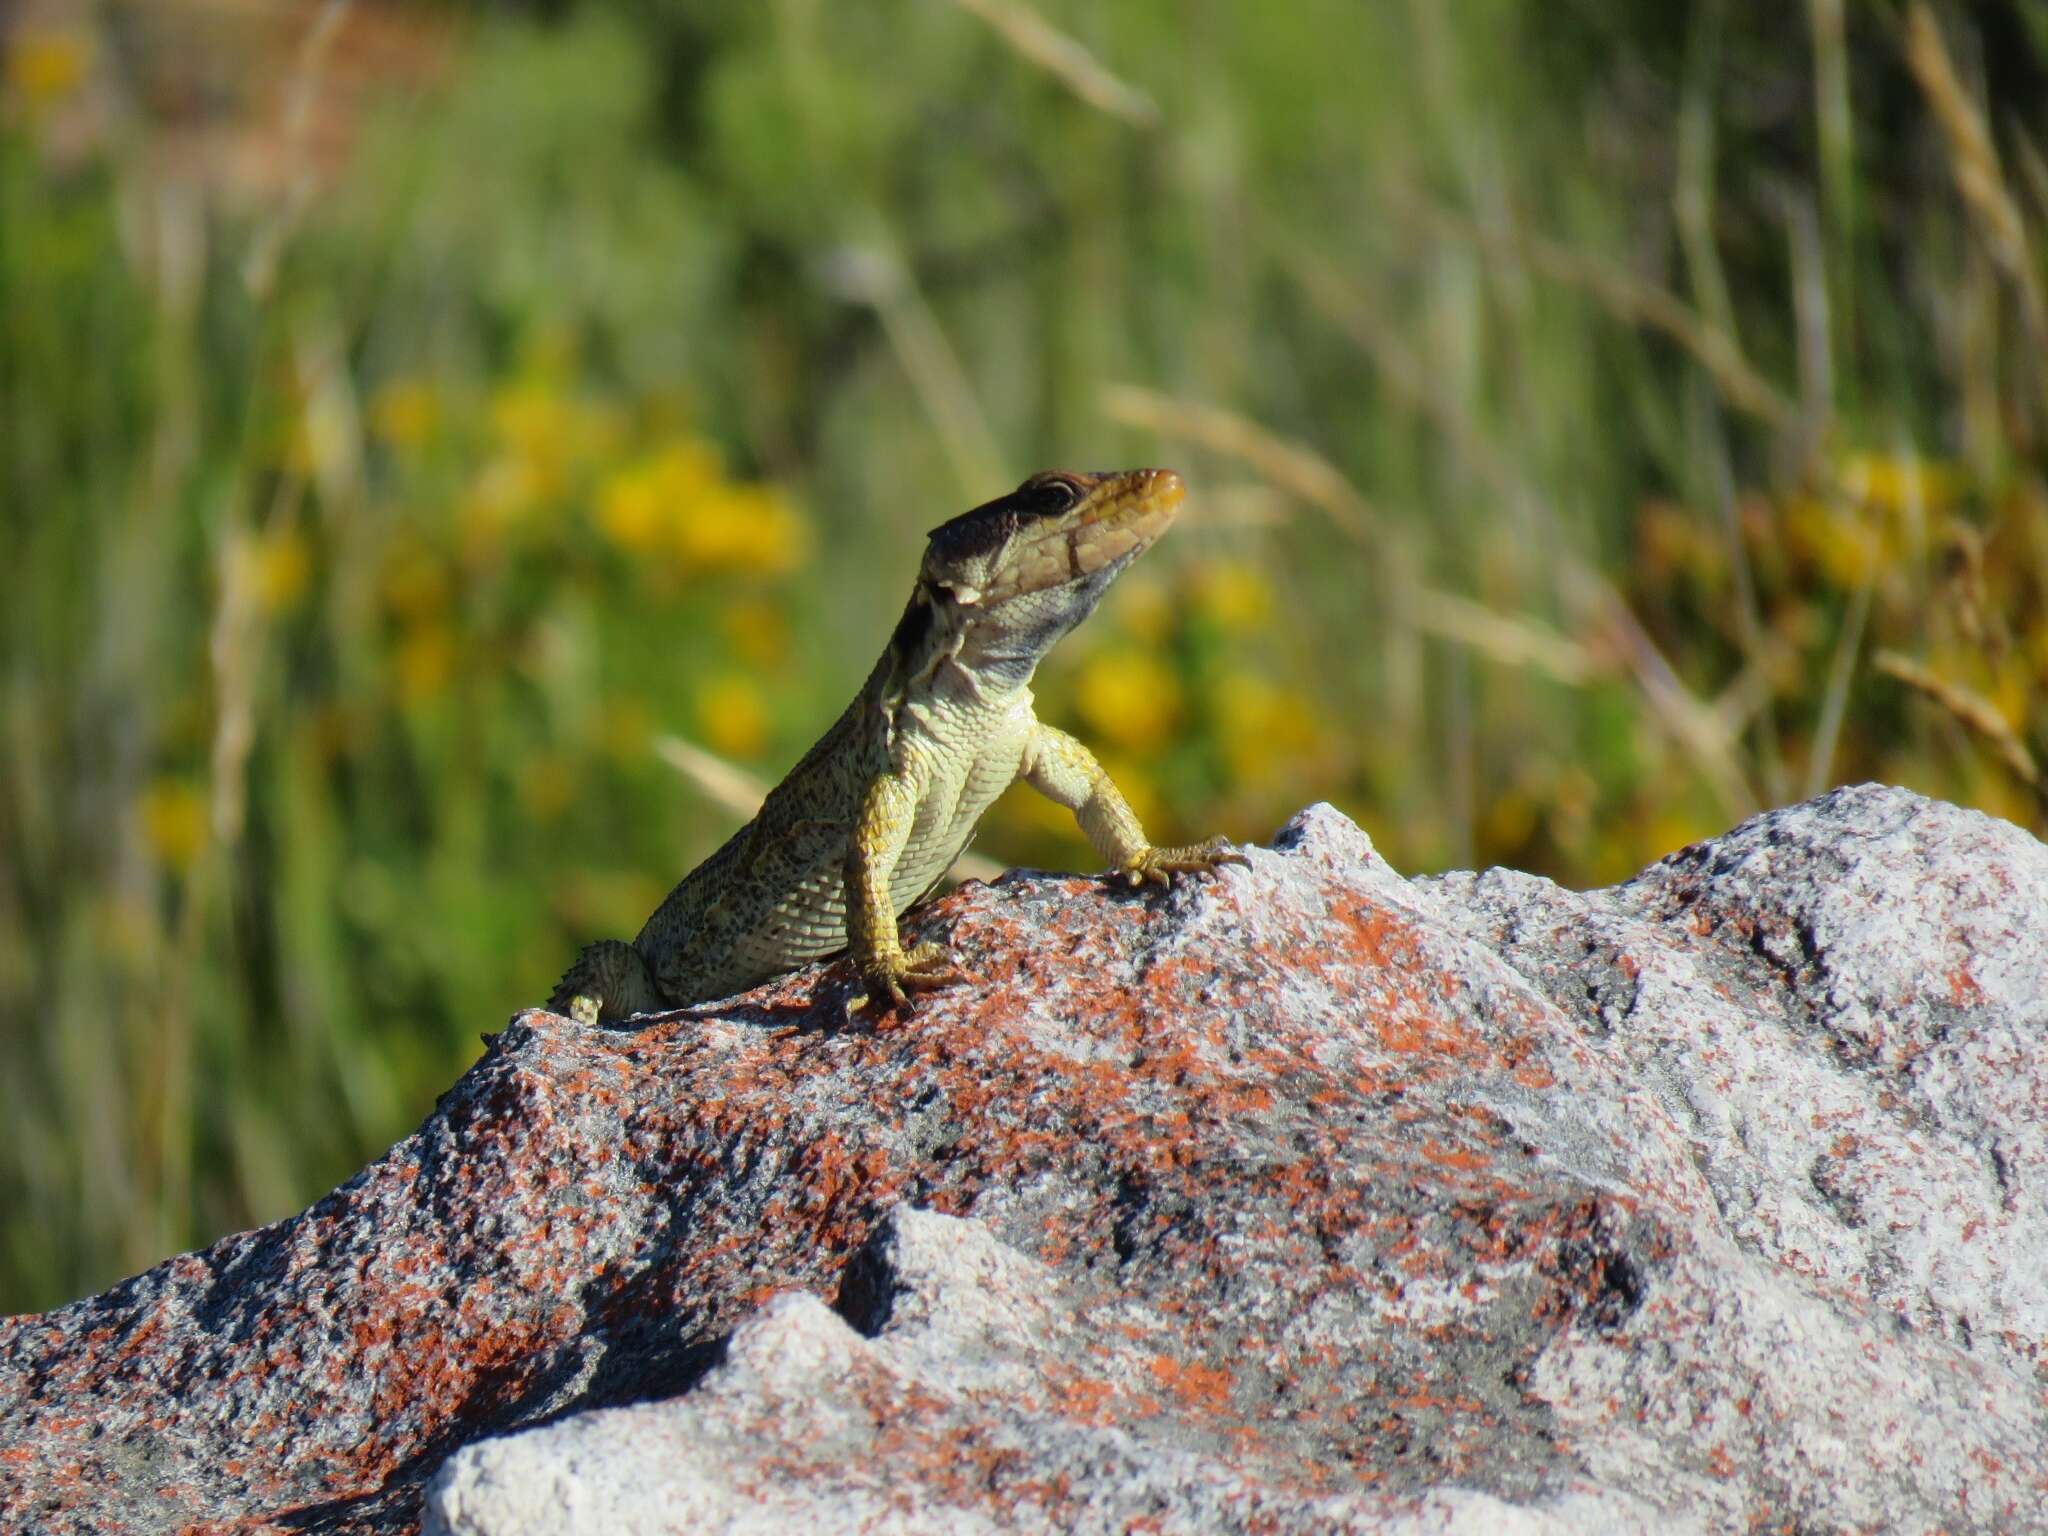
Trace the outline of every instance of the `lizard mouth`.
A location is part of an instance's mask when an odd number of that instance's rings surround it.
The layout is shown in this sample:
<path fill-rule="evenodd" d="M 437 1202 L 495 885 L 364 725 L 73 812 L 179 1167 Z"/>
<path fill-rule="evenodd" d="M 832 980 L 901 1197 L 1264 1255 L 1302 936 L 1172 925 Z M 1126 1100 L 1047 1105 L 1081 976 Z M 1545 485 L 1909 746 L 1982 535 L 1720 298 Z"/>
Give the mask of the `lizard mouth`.
<path fill-rule="evenodd" d="M 1145 468 L 1104 476 L 1070 509 L 1020 533 L 999 577 L 983 596 L 992 601 L 1099 577 L 1107 582 L 1170 527 L 1185 497 L 1185 483 L 1173 469 Z"/>

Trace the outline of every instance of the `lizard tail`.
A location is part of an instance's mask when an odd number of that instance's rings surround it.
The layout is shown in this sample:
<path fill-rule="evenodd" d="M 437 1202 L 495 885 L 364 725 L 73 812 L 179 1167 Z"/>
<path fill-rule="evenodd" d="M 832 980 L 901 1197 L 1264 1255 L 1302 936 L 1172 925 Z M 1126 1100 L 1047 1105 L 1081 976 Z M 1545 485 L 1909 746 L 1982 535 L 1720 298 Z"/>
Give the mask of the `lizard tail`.
<path fill-rule="evenodd" d="M 588 1023 L 621 1019 L 637 1013 L 658 1011 L 663 1005 L 653 974 L 642 954 L 634 945 L 618 940 L 605 940 L 585 946 L 549 997 L 548 1010 L 576 1017 Z"/>

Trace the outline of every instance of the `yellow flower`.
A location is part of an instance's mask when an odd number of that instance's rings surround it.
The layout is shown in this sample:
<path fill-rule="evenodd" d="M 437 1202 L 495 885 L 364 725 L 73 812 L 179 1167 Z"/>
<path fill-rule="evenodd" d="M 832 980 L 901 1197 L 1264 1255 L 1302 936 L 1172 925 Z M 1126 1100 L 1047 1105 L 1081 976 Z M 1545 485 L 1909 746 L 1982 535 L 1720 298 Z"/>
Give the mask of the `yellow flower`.
<path fill-rule="evenodd" d="M 749 677 L 728 673 L 711 679 L 699 692 L 697 703 L 700 734 L 710 749 L 728 757 L 749 758 L 760 754 L 766 743 L 769 717 L 761 691 Z"/>
<path fill-rule="evenodd" d="M 625 466 L 610 477 L 599 496 L 598 527 L 615 544 L 632 554 L 651 554 L 669 538 L 681 508 L 715 494 L 723 478 L 716 452 L 697 439 L 678 439 L 652 455 Z"/>
<path fill-rule="evenodd" d="M 500 388 L 491 401 L 491 419 L 501 445 L 521 466 L 538 500 L 555 500 L 566 493 L 573 469 L 607 451 L 619 433 L 615 413 L 581 404 L 541 380 L 527 380 Z"/>
<path fill-rule="evenodd" d="M 373 396 L 369 412 L 373 433 L 389 445 L 400 450 L 417 450 L 432 440 L 438 430 L 441 419 L 441 401 L 431 384 L 415 379 L 396 379 L 386 383 Z"/>
<path fill-rule="evenodd" d="M 735 653 L 753 666 L 764 669 L 779 666 L 787 659 L 790 640 L 788 626 L 779 608 L 773 603 L 760 599 L 744 599 L 731 604 L 722 615 L 722 628 Z"/>
<path fill-rule="evenodd" d="M 1181 692 L 1178 677 L 1152 653 L 1122 646 L 1097 652 L 1084 663 L 1076 683 L 1076 707 L 1094 734 L 1128 750 L 1147 750 L 1162 747 L 1181 716 Z"/>
<path fill-rule="evenodd" d="M 265 611 L 273 614 L 286 611 L 295 606 L 309 585 L 312 565 L 311 551 L 306 537 L 297 528 L 287 527 L 266 534 L 256 541 L 253 553 L 254 588 L 258 603 Z"/>
<path fill-rule="evenodd" d="M 712 495 L 677 504 L 674 531 L 676 557 L 684 570 L 723 570 L 777 575 L 796 567 L 808 551 L 808 530 L 778 488 L 764 484 L 727 484 Z"/>
<path fill-rule="evenodd" d="M 89 40 L 75 33 L 26 28 L 16 34 L 5 50 L 6 80 L 9 87 L 20 94 L 32 110 L 42 108 L 72 94 L 82 84 L 93 58 Z"/>
<path fill-rule="evenodd" d="M 162 862 L 181 872 L 190 869 L 205 847 L 208 835 L 208 814 L 206 800 L 196 786 L 183 779 L 161 778 L 152 783 L 138 798 L 135 809 L 143 841 Z"/>
<path fill-rule="evenodd" d="M 1317 751 L 1319 736 L 1316 711 L 1304 696 L 1247 670 L 1232 670 L 1218 680 L 1215 703 L 1219 718 L 1229 723 L 1219 742 L 1231 775 L 1238 783 L 1255 786 L 1274 783 Z"/>
<path fill-rule="evenodd" d="M 531 382 L 520 382 L 498 388 L 490 402 L 490 417 L 500 443 L 534 461 L 559 462 L 565 458 L 571 434 L 569 405 L 563 396 L 546 386 Z"/>
<path fill-rule="evenodd" d="M 778 575 L 798 564 L 808 551 L 808 527 L 776 486 L 728 481 L 715 449 L 700 439 L 683 437 L 614 473 L 600 492 L 597 519 L 600 532 L 621 548 L 636 555 L 668 554 L 675 570 L 688 574 L 719 570 Z"/>
<path fill-rule="evenodd" d="M 456 656 L 455 637 L 444 623 L 428 621 L 410 628 L 398 645 L 394 657 L 395 684 L 400 703 L 410 706 L 421 703 L 445 689 L 453 673 Z"/>
<path fill-rule="evenodd" d="M 1114 613 L 1118 623 L 1124 631 L 1141 644 L 1152 647 L 1162 646 L 1172 630 L 1178 608 L 1174 600 L 1159 582 L 1141 577 L 1134 582 L 1128 578 L 1114 600 Z"/>
<path fill-rule="evenodd" d="M 1814 498 L 1802 496 L 1793 498 L 1785 507 L 1785 534 L 1789 545 L 1813 564 L 1836 589 L 1855 590 L 1875 577 L 1884 555 L 1883 542 L 1877 529 L 1854 510 L 1835 506 Z"/>
<path fill-rule="evenodd" d="M 546 487 L 532 462 L 503 454 L 488 461 L 467 490 L 457 514 L 458 530 L 465 559 L 473 561 L 498 549 L 507 537 L 546 497 Z"/>
<path fill-rule="evenodd" d="M 1249 564 L 1233 561 L 1219 561 L 1199 569 L 1196 574 L 1191 595 L 1194 608 L 1221 628 L 1234 632 L 1253 630 L 1267 621 L 1273 608 L 1273 592 L 1270 584 L 1262 573 Z"/>
<path fill-rule="evenodd" d="M 1719 577 L 1726 563 L 1725 547 L 1717 533 L 1682 504 L 1653 497 L 1639 506 L 1635 529 L 1635 563 L 1643 578 L 1660 589 L 1682 574 L 1704 579 Z"/>
<path fill-rule="evenodd" d="M 1537 827 L 1537 806 L 1530 796 L 1518 789 L 1509 788 L 1494 796 L 1480 820 L 1480 841 L 1484 852 L 1496 856 L 1514 854 L 1525 846 Z"/>
<path fill-rule="evenodd" d="M 380 584 L 381 599 L 390 611 L 407 619 L 421 620 L 440 615 L 450 605 L 451 583 L 443 564 L 425 544 L 415 539 L 403 539 L 392 551 L 385 561 Z"/>
<path fill-rule="evenodd" d="M 518 793 L 521 806 L 535 821 L 546 822 L 558 819 L 573 802 L 575 794 L 575 778 L 571 764 L 561 753 L 537 751 L 524 756 L 518 771 Z"/>
<path fill-rule="evenodd" d="M 613 475 L 601 492 L 597 521 L 602 533 L 622 549 L 633 554 L 646 554 L 660 543 L 664 523 L 660 489 L 653 476 L 637 469 L 629 469 Z"/>
<path fill-rule="evenodd" d="M 1846 457 L 1838 468 L 1838 481 L 1845 496 L 1881 510 L 1895 512 L 1911 508 L 1933 509 L 1952 501 L 1960 491 L 1962 476 L 1953 466 L 1931 463 L 1914 457 L 1877 454 L 1860 454 Z"/>

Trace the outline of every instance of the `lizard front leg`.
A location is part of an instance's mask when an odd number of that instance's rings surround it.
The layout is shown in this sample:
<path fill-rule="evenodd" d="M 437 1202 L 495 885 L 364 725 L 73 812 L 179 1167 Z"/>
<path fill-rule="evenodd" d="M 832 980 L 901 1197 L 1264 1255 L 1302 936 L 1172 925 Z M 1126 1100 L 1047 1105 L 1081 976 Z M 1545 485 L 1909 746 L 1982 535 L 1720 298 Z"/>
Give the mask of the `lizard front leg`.
<path fill-rule="evenodd" d="M 1208 872 L 1226 863 L 1249 864 L 1249 860 L 1220 836 L 1195 845 L 1162 848 L 1150 845 L 1134 812 L 1101 765 L 1082 743 L 1063 731 L 1039 723 L 1034 726 L 1025 755 L 1022 777 L 1041 794 L 1074 812 L 1078 824 L 1097 852 L 1133 887 L 1146 882 L 1167 885 L 1175 872 Z"/>
<path fill-rule="evenodd" d="M 948 951 L 940 944 L 924 942 L 907 951 L 901 946 L 892 894 L 893 875 L 914 824 L 919 793 L 915 784 L 894 770 L 878 776 L 866 790 L 849 845 L 846 864 L 846 914 L 849 948 L 868 992 L 850 1001 L 848 1009 L 859 1009 L 870 1001 L 908 1007 L 910 991 L 939 986 L 961 979 Z"/>

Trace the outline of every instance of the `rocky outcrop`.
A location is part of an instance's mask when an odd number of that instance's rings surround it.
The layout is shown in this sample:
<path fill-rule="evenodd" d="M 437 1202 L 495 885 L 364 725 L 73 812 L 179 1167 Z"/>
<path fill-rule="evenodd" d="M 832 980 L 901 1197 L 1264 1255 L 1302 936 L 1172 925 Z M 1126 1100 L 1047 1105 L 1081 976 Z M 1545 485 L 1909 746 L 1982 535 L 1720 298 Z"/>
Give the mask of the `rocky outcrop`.
<path fill-rule="evenodd" d="M 1404 882 L 1340 814 L 1313 808 L 1243 868 L 1154 897 L 1039 875 L 965 889 L 922 914 L 978 978 L 876 1028 L 844 1024 L 845 967 L 815 967 L 735 1000 L 613 1032 L 523 1013 L 410 1139 L 301 1216 L 169 1262 L 95 1299 L 0 1325 L 0 1529 L 522 1532 L 1422 1531 L 2048 1530 L 2048 849 L 2007 823 L 1869 786 L 1759 818 L 1611 890 L 1581 894 L 1501 871 Z"/>

